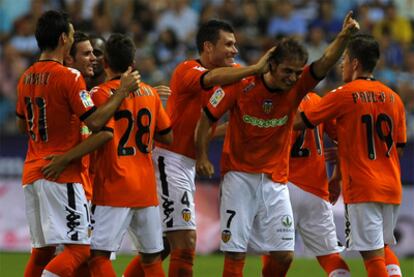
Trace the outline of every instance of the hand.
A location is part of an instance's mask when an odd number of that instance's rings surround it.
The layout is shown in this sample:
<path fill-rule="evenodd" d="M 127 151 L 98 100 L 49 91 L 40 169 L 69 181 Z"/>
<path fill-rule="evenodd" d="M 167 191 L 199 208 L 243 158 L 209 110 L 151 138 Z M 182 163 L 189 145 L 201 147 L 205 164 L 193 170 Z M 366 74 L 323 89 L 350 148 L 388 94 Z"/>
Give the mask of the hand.
<path fill-rule="evenodd" d="M 68 163 L 64 157 L 64 155 L 50 155 L 44 158 L 46 160 L 50 160 L 52 161 L 48 164 L 42 167 L 41 171 L 43 175 L 44 175 L 46 179 L 54 181 L 58 178 L 65 168 L 67 167 Z"/>
<path fill-rule="evenodd" d="M 341 191 L 341 179 L 339 178 L 333 178 L 331 179 L 330 179 L 328 184 L 329 196 L 329 200 L 332 205 L 335 205 L 340 195 Z"/>
<path fill-rule="evenodd" d="M 171 94 L 171 90 L 169 86 L 161 85 L 157 86 L 155 88 L 157 91 L 161 99 L 164 100 L 168 99 L 168 98 Z"/>
<path fill-rule="evenodd" d="M 344 20 L 341 33 L 342 32 L 343 32 L 347 35 L 352 35 L 359 31 L 360 29 L 359 23 L 354 19 L 352 18 L 353 12 L 354 11 L 349 11 Z"/>
<path fill-rule="evenodd" d="M 214 167 L 208 159 L 209 158 L 198 158 L 196 162 L 196 171 L 198 175 L 202 176 L 206 176 L 210 178 L 214 175 Z"/>
<path fill-rule="evenodd" d="M 261 74 L 265 73 L 269 71 L 269 58 L 273 52 L 277 48 L 275 47 L 277 46 L 273 47 L 264 54 L 254 66 L 256 67 L 256 74 Z"/>
<path fill-rule="evenodd" d="M 122 74 L 121 77 L 120 87 L 118 91 L 118 92 L 123 94 L 124 97 L 127 97 L 131 91 L 132 92 L 138 90 L 140 82 L 141 82 L 141 77 L 138 71 L 132 71 L 132 67 L 130 66 L 127 71 Z"/>

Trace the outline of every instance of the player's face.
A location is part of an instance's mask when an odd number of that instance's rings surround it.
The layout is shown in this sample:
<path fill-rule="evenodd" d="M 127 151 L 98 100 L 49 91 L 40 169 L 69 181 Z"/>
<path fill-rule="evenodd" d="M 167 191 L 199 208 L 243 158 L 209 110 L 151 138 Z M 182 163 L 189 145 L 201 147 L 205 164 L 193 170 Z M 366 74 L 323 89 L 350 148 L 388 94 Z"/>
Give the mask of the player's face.
<path fill-rule="evenodd" d="M 96 58 L 96 61 L 93 66 L 94 66 L 94 75 L 101 75 L 104 70 L 104 65 L 103 67 L 104 59 L 104 51 L 105 43 L 102 39 L 98 38 L 94 39 L 92 39 L 91 42 L 93 50 L 93 53 Z"/>
<path fill-rule="evenodd" d="M 347 51 L 346 50 L 343 56 L 341 64 L 342 74 L 342 78 L 343 82 L 348 82 L 352 81 L 352 66 L 350 58 Z"/>
<path fill-rule="evenodd" d="M 79 70 L 84 77 L 90 77 L 94 75 L 94 63 L 96 63 L 96 58 L 94 54 L 93 53 L 93 49 L 91 44 L 89 40 L 88 40 L 77 43 L 76 48 L 76 54 L 74 58 L 74 64 L 71 66 Z"/>
<path fill-rule="evenodd" d="M 235 63 L 234 59 L 238 52 L 236 45 L 236 41 L 235 37 L 233 33 L 227 32 L 220 30 L 219 39 L 216 43 L 212 48 L 211 55 L 211 63 L 217 67 L 231 66 Z"/>
<path fill-rule="evenodd" d="M 296 83 L 299 79 L 303 71 L 304 67 L 303 61 L 296 59 L 291 60 L 285 59 L 282 63 L 278 64 L 271 64 L 271 74 L 273 81 L 273 85 L 278 88 L 284 91 L 290 90 Z"/>

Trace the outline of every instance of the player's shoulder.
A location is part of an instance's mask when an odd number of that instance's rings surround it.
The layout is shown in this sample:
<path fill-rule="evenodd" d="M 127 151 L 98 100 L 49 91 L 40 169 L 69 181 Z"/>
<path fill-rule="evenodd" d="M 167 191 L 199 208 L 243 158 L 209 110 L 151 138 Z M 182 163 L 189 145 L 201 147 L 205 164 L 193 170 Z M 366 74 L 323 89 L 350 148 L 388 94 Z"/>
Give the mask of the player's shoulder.
<path fill-rule="evenodd" d="M 72 80 L 77 81 L 82 78 L 81 72 L 79 70 L 69 67 L 62 66 L 60 67 L 56 67 L 56 71 L 63 75 L 66 78 Z"/>
<path fill-rule="evenodd" d="M 177 66 L 176 71 L 177 73 L 180 72 L 188 70 L 192 70 L 202 72 L 209 70 L 203 66 L 199 60 L 194 59 L 192 60 L 188 60 L 184 61 Z"/>

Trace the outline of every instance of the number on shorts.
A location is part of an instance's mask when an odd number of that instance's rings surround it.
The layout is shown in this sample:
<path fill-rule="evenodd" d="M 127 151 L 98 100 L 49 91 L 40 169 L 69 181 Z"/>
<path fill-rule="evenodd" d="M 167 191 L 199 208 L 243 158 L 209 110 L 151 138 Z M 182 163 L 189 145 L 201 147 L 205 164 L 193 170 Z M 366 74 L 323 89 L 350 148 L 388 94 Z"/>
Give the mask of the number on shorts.
<path fill-rule="evenodd" d="M 368 158 L 372 160 L 376 160 L 376 155 L 374 137 L 374 132 L 376 132 L 380 140 L 385 141 L 387 148 L 386 156 L 390 158 L 390 152 L 394 143 L 392 138 L 393 124 L 392 120 L 387 114 L 382 113 L 378 115 L 376 122 L 374 122 L 373 116 L 370 114 L 366 114 L 361 117 L 362 124 L 366 124 L 367 142 L 368 154 Z M 387 129 L 389 130 L 387 134 L 384 134 L 382 126 L 382 123 L 385 123 Z M 373 127 L 375 123 L 375 128 Z"/>
<path fill-rule="evenodd" d="M 185 205 L 189 208 L 190 207 L 190 203 L 188 197 L 187 191 L 185 191 L 181 199 L 181 203 Z"/>
<path fill-rule="evenodd" d="M 226 213 L 230 214 L 230 215 L 227 221 L 227 228 L 229 229 L 233 218 L 236 214 L 236 211 L 232 210 L 226 210 Z"/>
<path fill-rule="evenodd" d="M 292 147 L 291 152 L 291 157 L 307 157 L 310 155 L 310 151 L 308 148 L 304 148 L 304 142 L 307 130 L 308 129 L 305 129 L 300 132 L 300 134 L 295 141 Z M 313 129 L 315 140 L 317 152 L 318 156 L 322 154 L 321 144 L 321 140 L 318 126 L 315 126 L 317 127 Z"/>
<path fill-rule="evenodd" d="M 35 97 L 35 103 L 39 110 L 38 113 L 39 116 L 38 121 L 38 134 L 40 135 L 40 139 L 43 141 L 47 141 L 48 139 L 47 129 L 46 110 L 46 102 L 44 98 L 40 97 Z M 32 99 L 29 97 L 25 97 L 24 99 L 27 112 L 27 120 L 29 128 L 29 134 L 32 140 L 36 141 L 36 135 L 34 131 L 34 109 Z"/>
<path fill-rule="evenodd" d="M 150 135 L 151 117 L 151 113 L 148 109 L 144 108 L 138 111 L 137 118 L 137 130 L 135 136 L 135 143 L 137 147 L 140 152 L 145 154 L 150 152 L 149 146 L 151 141 Z M 123 119 L 127 119 L 128 125 L 124 133 L 121 137 L 118 144 L 117 150 L 118 156 L 124 156 L 135 155 L 136 151 L 135 146 L 127 147 L 125 146 L 129 139 L 134 127 L 134 121 L 132 113 L 128 110 L 120 110 L 115 113 L 114 117 L 116 121 Z M 148 140 L 146 145 L 143 141 L 143 136 L 148 133 Z M 148 116 L 148 124 L 144 124 L 143 121 L 144 116 Z"/>

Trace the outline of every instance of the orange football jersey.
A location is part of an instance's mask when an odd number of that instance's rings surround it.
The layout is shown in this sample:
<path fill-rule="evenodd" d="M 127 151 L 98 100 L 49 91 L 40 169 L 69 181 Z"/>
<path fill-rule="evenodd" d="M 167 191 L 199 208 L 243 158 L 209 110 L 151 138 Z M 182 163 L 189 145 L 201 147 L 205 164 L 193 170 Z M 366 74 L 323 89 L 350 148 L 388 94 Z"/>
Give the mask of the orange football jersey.
<path fill-rule="evenodd" d="M 379 81 L 362 79 L 357 79 L 338 88 L 327 94 L 319 103 L 302 113 L 302 117 L 308 126 L 316 125 L 329 119 L 336 118 L 339 154 L 343 184 L 343 194 L 345 203 L 378 202 L 382 203 L 397 204 L 401 203 L 402 194 L 401 175 L 398 154 L 396 148 L 405 145 L 406 139 L 405 110 L 400 97 L 393 91 Z"/>
<path fill-rule="evenodd" d="M 170 84 L 171 94 L 168 99 L 166 107 L 166 111 L 171 119 L 171 124 L 174 135 L 174 142 L 170 145 L 165 145 L 157 143 L 156 145 L 167 150 L 195 159 L 195 144 L 194 139 L 196 126 L 201 114 L 202 106 L 208 99 L 211 94 L 211 89 L 202 87 L 202 78 L 209 71 L 201 65 L 200 61 L 196 60 L 188 60 L 178 65 L 171 78 Z"/>
<path fill-rule="evenodd" d="M 307 129 L 299 131 L 293 131 L 292 135 L 289 166 L 289 181 L 296 185 L 302 189 L 324 199 L 324 200 L 329 201 L 328 182 L 324 154 L 323 136 L 325 129 L 325 124 L 319 124 L 313 130 Z M 312 92 L 306 95 L 300 104 L 299 109 L 305 111 L 320 101 L 321 97 Z M 326 124 L 334 125 L 333 121 Z"/>
<path fill-rule="evenodd" d="M 222 174 L 231 171 L 239 171 L 251 173 L 266 173 L 277 183 L 286 183 L 288 179 L 290 141 L 294 116 L 301 100 L 318 82 L 313 76 L 309 67 L 305 67 L 301 77 L 293 88 L 289 91 L 272 90 L 264 84 L 263 76 L 252 76 L 230 86 L 216 89 L 209 100 L 204 110 L 207 116 L 214 122 L 230 109 L 230 117 L 224 143 L 221 164 Z"/>
<path fill-rule="evenodd" d="M 164 110 L 160 99 L 155 89 L 141 82 L 139 90 L 131 93 L 123 102 L 104 128 L 113 132 L 113 139 L 97 150 L 96 154 L 93 159 L 95 174 L 93 182 L 93 204 L 118 207 L 144 207 L 157 205 L 158 201 L 156 189 L 155 175 L 151 157 L 153 146 L 154 133 L 164 134 L 170 131 L 171 124 L 168 116 Z M 92 97 L 97 106 L 101 106 L 120 85 L 120 80 L 116 79 L 107 82 L 91 90 Z"/>
<path fill-rule="evenodd" d="M 29 136 L 28 150 L 23 171 L 23 184 L 29 184 L 44 177 L 40 171 L 43 166 L 49 163 L 44 157 L 53 154 L 62 154 L 68 151 L 80 142 L 80 120 L 84 120 L 96 109 L 86 89 L 85 82 L 79 71 L 66 67 L 55 61 L 38 61 L 26 70 L 20 79 L 18 85 L 18 98 L 16 108 L 16 115 L 27 122 L 27 132 Z M 55 182 L 62 183 L 75 182 L 82 183 L 81 172 L 81 159 L 70 163 Z"/>

